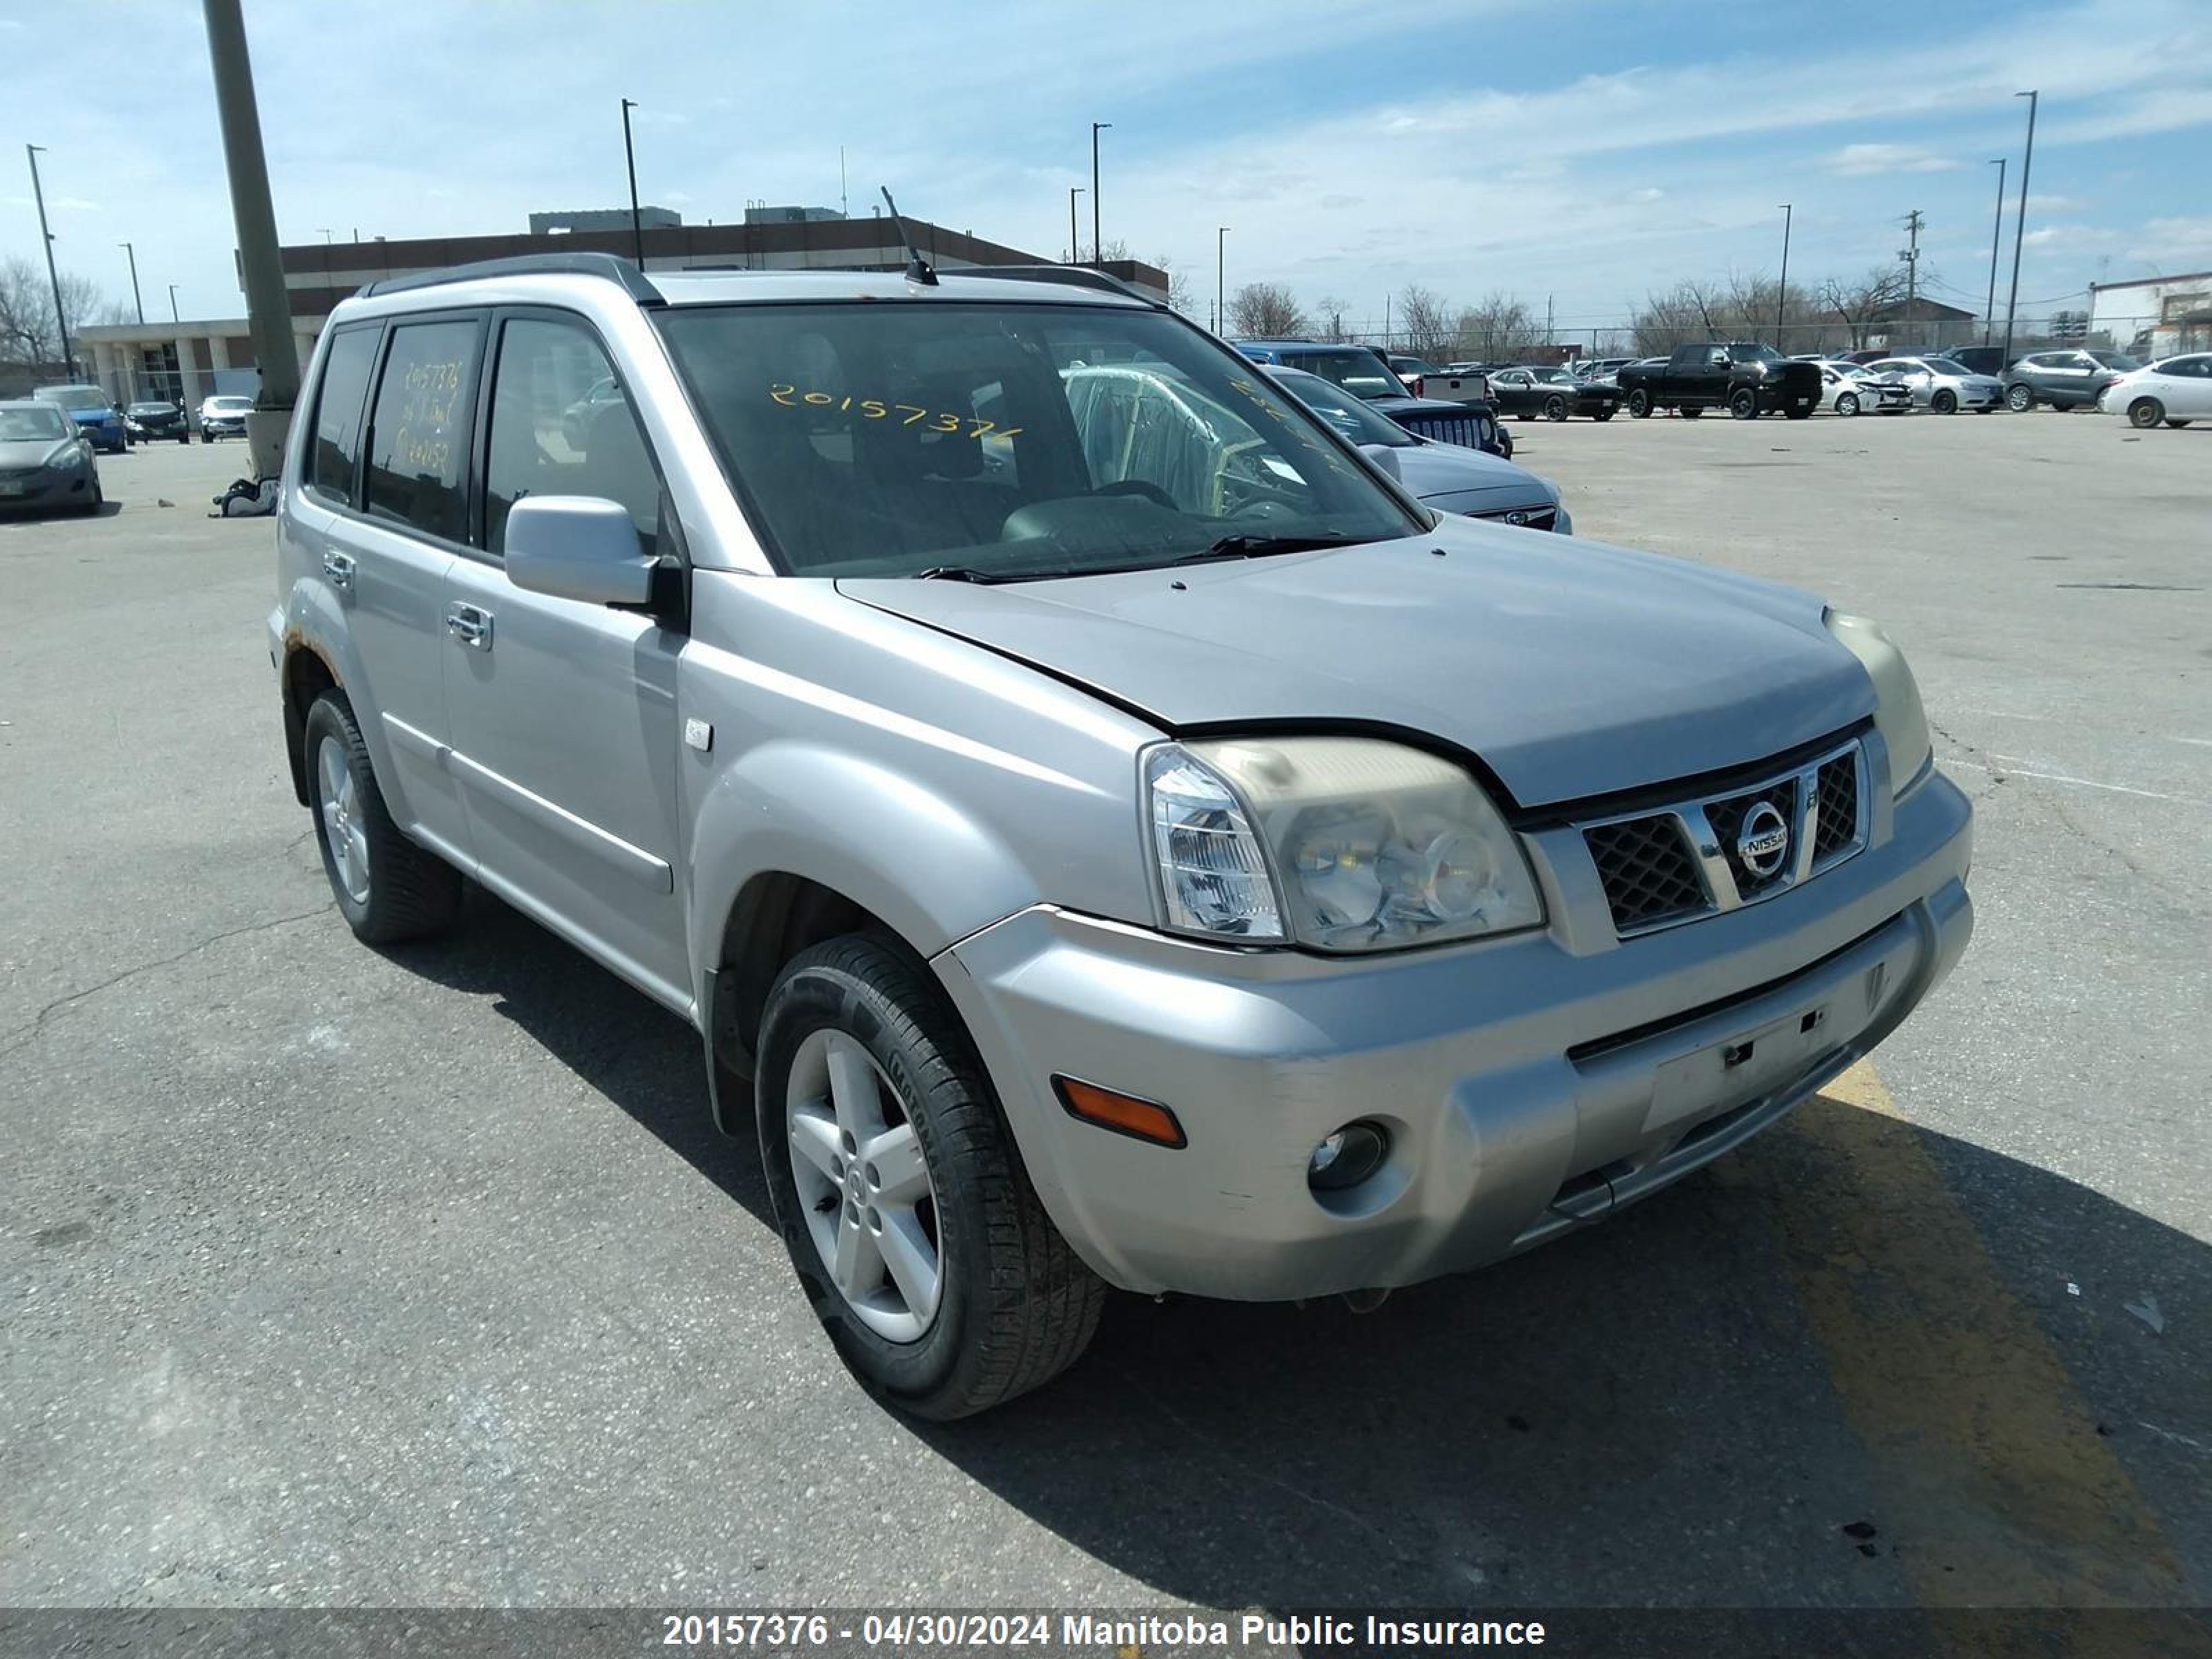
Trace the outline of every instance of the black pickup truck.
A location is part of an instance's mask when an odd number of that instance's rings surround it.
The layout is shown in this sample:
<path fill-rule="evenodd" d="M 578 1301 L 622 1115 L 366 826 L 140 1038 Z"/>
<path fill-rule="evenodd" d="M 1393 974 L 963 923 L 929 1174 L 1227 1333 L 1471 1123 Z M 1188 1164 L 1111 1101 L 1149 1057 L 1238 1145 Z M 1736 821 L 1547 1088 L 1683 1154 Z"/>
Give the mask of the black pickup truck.
<path fill-rule="evenodd" d="M 1819 405 L 1824 391 L 1818 365 L 1786 360 L 1770 345 L 1742 342 L 1699 342 L 1679 345 L 1664 362 L 1631 365 L 1620 370 L 1618 380 L 1630 416 L 1641 418 L 1661 408 L 1675 408 L 1684 417 L 1694 417 L 1708 408 L 1725 408 L 1736 419 L 1747 420 L 1776 411 L 1791 419 L 1806 419 Z"/>

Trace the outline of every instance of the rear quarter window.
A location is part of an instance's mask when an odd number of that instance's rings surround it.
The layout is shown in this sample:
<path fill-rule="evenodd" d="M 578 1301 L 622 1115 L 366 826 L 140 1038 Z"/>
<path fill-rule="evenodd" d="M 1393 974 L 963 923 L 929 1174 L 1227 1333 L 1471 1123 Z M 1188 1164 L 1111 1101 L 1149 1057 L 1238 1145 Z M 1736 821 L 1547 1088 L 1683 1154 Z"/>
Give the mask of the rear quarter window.
<path fill-rule="evenodd" d="M 344 506 L 354 503 L 360 472 L 363 409 L 381 331 L 374 326 L 343 330 L 332 337 L 317 394 L 316 412 L 306 468 L 306 483 L 317 493 Z"/>

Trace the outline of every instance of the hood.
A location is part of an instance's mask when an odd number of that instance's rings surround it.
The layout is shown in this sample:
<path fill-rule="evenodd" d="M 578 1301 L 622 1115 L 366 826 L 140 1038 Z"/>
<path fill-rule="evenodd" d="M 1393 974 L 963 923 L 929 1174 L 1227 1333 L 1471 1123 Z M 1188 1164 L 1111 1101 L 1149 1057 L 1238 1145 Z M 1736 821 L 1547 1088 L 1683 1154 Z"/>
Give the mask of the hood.
<path fill-rule="evenodd" d="M 121 418 L 111 409 L 101 407 L 88 407 L 66 410 L 78 424 L 102 424 L 112 422 Z"/>
<path fill-rule="evenodd" d="M 1873 712 L 1872 684 L 1855 657 L 1826 633 L 1818 599 L 1778 585 L 1656 556 L 1449 518 L 1429 534 L 1383 544 L 1164 570 L 1003 585 L 871 579 L 839 581 L 847 596 L 1023 660 L 1142 712 L 1166 729 L 1352 721 L 1428 734 L 1480 757 L 1521 807 L 1568 801 L 1751 763 L 1849 726 Z"/>
<path fill-rule="evenodd" d="M 24 440 L 0 441 L 0 470 L 28 470 L 48 465 L 64 465 L 79 453 L 78 441 L 72 439 L 34 438 Z"/>
<path fill-rule="evenodd" d="M 1500 507 L 1555 502 L 1556 492 L 1530 472 L 1512 463 L 1466 447 L 1434 442 L 1395 446 L 1388 451 L 1401 483 L 1415 495 L 1452 512 L 1487 509 L 1459 505 L 1446 506 L 1443 498 L 1493 501 Z"/>

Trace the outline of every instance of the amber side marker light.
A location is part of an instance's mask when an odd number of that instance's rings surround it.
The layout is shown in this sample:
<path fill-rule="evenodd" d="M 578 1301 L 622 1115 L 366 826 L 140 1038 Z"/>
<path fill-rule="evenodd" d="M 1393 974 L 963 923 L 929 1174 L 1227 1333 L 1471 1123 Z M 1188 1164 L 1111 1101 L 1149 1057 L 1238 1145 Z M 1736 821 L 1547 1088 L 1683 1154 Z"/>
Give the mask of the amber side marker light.
<path fill-rule="evenodd" d="M 1052 1079 L 1053 1087 L 1062 1105 L 1072 1116 L 1102 1127 L 1152 1143 L 1179 1149 L 1188 1144 L 1176 1116 L 1167 1106 L 1057 1074 Z"/>

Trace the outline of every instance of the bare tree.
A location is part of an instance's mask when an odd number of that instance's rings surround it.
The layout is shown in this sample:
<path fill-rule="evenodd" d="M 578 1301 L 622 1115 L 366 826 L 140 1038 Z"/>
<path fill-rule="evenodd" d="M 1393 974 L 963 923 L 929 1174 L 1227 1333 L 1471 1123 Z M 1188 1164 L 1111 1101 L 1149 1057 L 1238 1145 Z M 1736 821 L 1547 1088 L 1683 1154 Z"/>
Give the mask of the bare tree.
<path fill-rule="evenodd" d="M 1340 297 L 1333 295 L 1322 296 L 1316 303 L 1317 330 L 1323 339 L 1332 343 L 1341 343 L 1348 338 L 1343 320 L 1344 313 L 1350 308 L 1348 302 Z"/>
<path fill-rule="evenodd" d="M 1455 338 L 1454 321 L 1444 300 L 1418 284 L 1407 286 L 1397 297 L 1397 340 L 1407 353 L 1427 359 L 1448 355 Z"/>
<path fill-rule="evenodd" d="M 1863 348 L 1878 313 L 1905 298 L 1906 279 L 1900 266 L 1887 264 L 1873 267 L 1854 283 L 1844 283 L 1832 278 L 1823 283 L 1820 295 L 1823 307 L 1840 320 L 1854 349 Z"/>
<path fill-rule="evenodd" d="M 17 254 L 0 262 L 0 362 L 40 368 L 60 366 L 65 355 L 57 330 L 52 286 L 44 270 L 28 258 Z M 72 339 L 80 327 L 133 320 L 133 314 L 90 279 L 73 273 L 62 273 L 60 283 Z"/>
<path fill-rule="evenodd" d="M 1450 357 L 1489 362 L 1521 356 L 1541 341 L 1542 331 L 1528 306 L 1518 298 L 1494 290 L 1476 305 L 1462 309 L 1455 321 L 1447 352 Z"/>
<path fill-rule="evenodd" d="M 1301 336 L 1309 331 L 1308 320 L 1288 288 L 1278 283 L 1257 283 L 1243 285 L 1230 296 L 1228 306 L 1231 330 L 1240 336 L 1267 338 Z"/>

